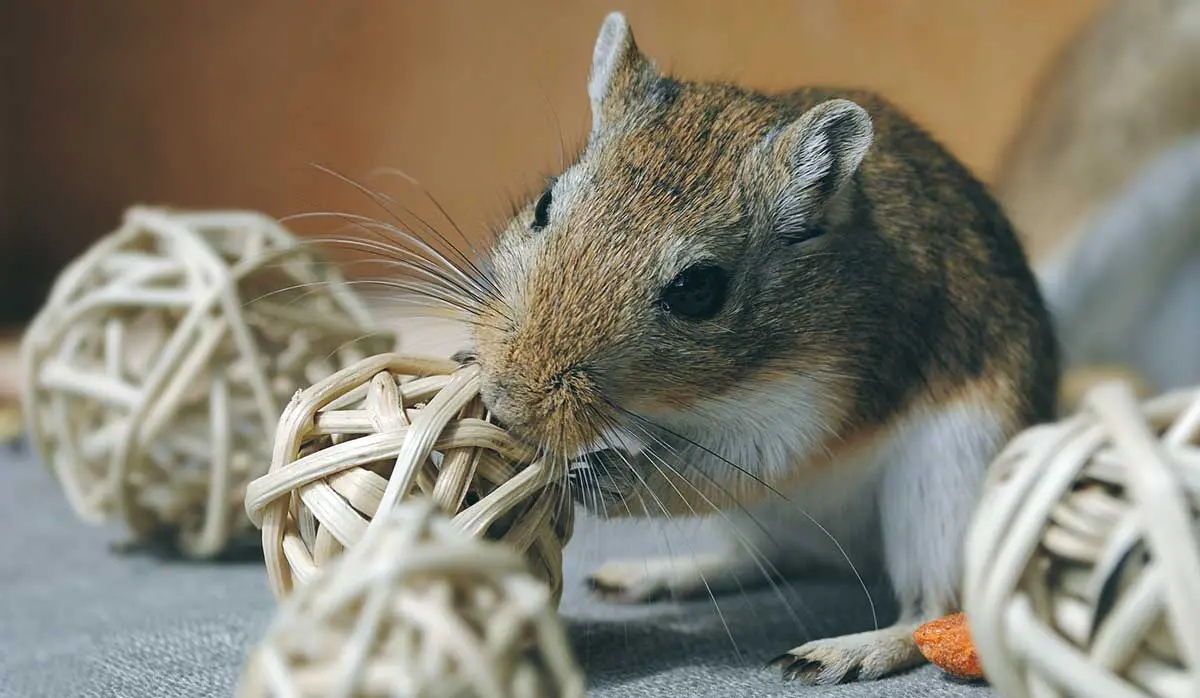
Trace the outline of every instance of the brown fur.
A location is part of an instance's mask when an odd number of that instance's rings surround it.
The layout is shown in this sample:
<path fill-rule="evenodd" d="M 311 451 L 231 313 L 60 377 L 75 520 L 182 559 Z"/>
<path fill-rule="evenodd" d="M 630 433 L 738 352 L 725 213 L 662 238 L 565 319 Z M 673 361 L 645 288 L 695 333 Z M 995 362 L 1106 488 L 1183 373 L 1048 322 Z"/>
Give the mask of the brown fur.
<path fill-rule="evenodd" d="M 1002 212 L 978 181 L 936 141 L 884 99 L 868 92 L 813 87 L 776 95 L 757 94 L 732 85 L 693 83 L 659 75 L 629 40 L 598 114 L 602 123 L 578 161 L 590 179 L 570 203 L 570 216 L 532 233 L 533 201 L 515 216 L 494 250 L 495 284 L 501 291 L 479 318 L 474 347 L 485 377 L 485 399 L 508 424 L 532 442 L 571 454 L 596 439 L 597 414 L 612 415 L 611 404 L 649 417 L 688 410 L 703 398 L 723 395 L 744 384 L 770 390 L 777 377 L 816 375 L 827 390 L 830 426 L 844 444 L 855 444 L 922 404 L 946 404 L 970 385 L 988 384 L 988 399 L 1018 428 L 1053 415 L 1058 358 L 1052 328 L 1024 254 Z M 789 175 L 782 152 L 789 126 L 818 105 L 835 98 L 850 99 L 870 113 L 875 138 L 859 169 L 821 222 L 827 233 L 807 243 L 787 244 L 771 226 L 772 212 Z M 677 256 L 701 251 L 733 271 L 729 303 L 713 321 L 689 323 L 663 316 L 654 299 L 679 269 Z"/>
<path fill-rule="evenodd" d="M 1118 0 L 1107 5 L 1064 50 L 1047 71 L 1031 98 L 1028 113 L 1008 146 L 995 185 L 996 193 L 1018 230 L 1033 261 L 1040 264 L 1068 244 L 1076 233 L 1157 155 L 1200 127 L 1200 3 L 1195 0 Z"/>
<path fill-rule="evenodd" d="M 597 446 L 609 447 L 582 460 L 575 495 L 587 506 L 611 515 L 702 514 L 717 506 L 754 517 L 745 507 L 783 489 L 817 501 L 850 546 L 884 565 L 903 616 L 890 628 L 808 642 L 780 658 L 784 676 L 822 684 L 881 677 L 921 661 L 911 635 L 915 622 L 957 604 L 962 541 L 983 469 L 1005 436 L 1054 414 L 1059 357 L 1048 313 L 1015 232 L 985 188 L 936 141 L 880 96 L 862 91 L 812 87 L 775 95 L 663 76 L 639 53 L 622 15 L 613 13 L 600 29 L 589 87 L 594 126 L 586 148 L 549 189 L 516 214 L 492 250 L 485 306 L 472 320 L 484 400 L 497 418 L 553 458 L 572 459 Z M 735 547 L 676 576 L 673 562 L 603 568 L 592 577 L 596 588 L 629 600 L 645 600 L 663 591 L 730 589 L 760 561 Z M 789 509 L 775 531 L 747 522 L 741 534 L 768 544 L 767 559 L 785 566 L 824 558 L 797 528 L 796 508 Z M 729 291 L 720 305 L 698 284 L 684 297 L 672 283 L 679 278 L 714 278 Z M 614 425 L 642 444 L 632 455 L 603 440 Z"/>

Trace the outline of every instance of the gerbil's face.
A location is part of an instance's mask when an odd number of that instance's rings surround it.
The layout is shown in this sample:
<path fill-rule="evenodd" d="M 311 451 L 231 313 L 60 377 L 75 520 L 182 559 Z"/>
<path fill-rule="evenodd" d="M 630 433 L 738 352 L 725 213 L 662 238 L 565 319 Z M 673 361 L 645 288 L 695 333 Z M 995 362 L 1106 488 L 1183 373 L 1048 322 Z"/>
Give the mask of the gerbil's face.
<path fill-rule="evenodd" d="M 563 456 L 573 456 L 631 417 L 681 413 L 708 396 L 717 396 L 796 342 L 788 329 L 771 317 L 770 307 L 795 296 L 772 270 L 803 251 L 803 243 L 778 236 L 779 202 L 790 183 L 785 116 L 773 102 L 724 86 L 685 84 L 660 76 L 637 51 L 626 28 L 609 23 L 598 41 L 592 79 L 593 133 L 582 156 L 512 219 L 491 253 L 496 293 L 475 319 L 475 356 L 482 369 L 484 400 L 498 417 L 527 440 Z M 800 209 L 811 203 L 812 191 L 794 196 Z"/>

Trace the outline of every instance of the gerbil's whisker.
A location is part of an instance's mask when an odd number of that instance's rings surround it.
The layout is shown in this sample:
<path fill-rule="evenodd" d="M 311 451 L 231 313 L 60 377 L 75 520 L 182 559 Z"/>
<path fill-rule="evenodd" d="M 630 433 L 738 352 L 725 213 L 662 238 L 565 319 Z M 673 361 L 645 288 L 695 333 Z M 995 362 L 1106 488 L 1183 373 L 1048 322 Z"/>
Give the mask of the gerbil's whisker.
<path fill-rule="evenodd" d="M 692 446 L 731 468 L 736 472 L 746 476 L 769 492 L 790 505 L 811 523 L 827 538 L 833 543 L 855 577 L 864 593 L 872 613 L 874 627 L 878 630 L 878 619 L 876 606 L 867 584 L 845 549 L 835 536 L 803 507 L 780 491 L 748 470 L 700 443 L 611 402 L 607 403 L 614 409 L 649 428 L 658 430 Z"/>
<path fill-rule="evenodd" d="M 443 218 L 455 231 L 476 256 L 480 255 L 479 251 L 450 215 L 438 199 L 418 180 L 400 169 L 393 167 L 384 167 L 376 170 L 377 173 L 394 175 L 400 177 L 417 188 L 428 201 L 434 205 Z M 433 231 L 433 227 L 426 223 L 426 227 Z M 390 201 L 391 197 L 380 194 Z M 443 238 L 444 242 L 450 243 Z"/>
<path fill-rule="evenodd" d="M 417 281 L 408 282 L 403 280 L 383 279 L 357 279 L 346 282 L 349 284 L 359 286 L 374 286 L 400 290 L 412 293 L 421 298 L 439 301 L 448 306 L 456 308 L 464 312 L 474 312 L 475 306 L 455 295 L 437 286 Z"/>
<path fill-rule="evenodd" d="M 486 279 L 485 275 L 461 249 L 423 219 L 385 195 L 374 191 L 363 184 L 349 177 L 317 163 L 316 168 L 350 185 L 371 199 L 378 207 L 398 221 L 403 222 L 397 214 L 388 207 L 385 203 L 392 203 L 399 206 L 415 217 L 434 235 L 445 244 L 481 279 Z M 454 226 L 461 237 L 470 247 L 470 242 L 458 227 Z M 442 215 L 448 217 L 440 205 L 431 196 L 431 201 L 442 211 Z M 419 187 L 420 183 L 404 175 Z"/>
<path fill-rule="evenodd" d="M 381 236 L 382 242 L 352 238 L 334 238 L 318 242 L 337 244 L 353 249 L 369 251 L 384 259 L 356 260 L 355 264 L 384 263 L 388 261 L 427 280 L 435 281 L 447 290 L 461 297 L 461 305 L 469 306 L 473 315 L 482 315 L 485 308 L 511 322 L 507 306 L 499 300 L 499 296 L 467 275 L 450 261 L 419 239 L 391 225 L 353 214 L 320 213 L 316 214 L 301 214 L 301 217 L 328 216 L 352 220 L 346 225 L 377 234 L 381 230 L 394 233 L 402 239 L 414 242 L 419 249 L 415 250 L 393 244 Z M 435 259 L 429 260 L 421 251 L 433 255 Z M 453 278 L 442 271 L 443 267 L 457 278 Z"/>
<path fill-rule="evenodd" d="M 464 232 L 440 201 L 420 181 L 397 168 L 381 168 L 377 172 L 396 175 L 418 188 L 421 193 L 438 211 L 472 253 L 473 258 L 468 256 L 434 227 L 419 217 L 424 226 L 457 253 L 478 279 L 480 284 L 485 287 L 487 293 L 498 297 L 499 292 L 492 274 L 488 255 L 481 252 Z M 390 196 L 379 194 L 389 201 L 396 201 Z"/>
<path fill-rule="evenodd" d="M 604 429 L 604 415 L 592 408 L 584 411 L 581 417 L 590 432 L 599 435 L 605 446 L 612 448 Z M 601 467 L 609 481 L 614 481 L 613 475 L 607 464 L 599 460 L 593 461 L 589 458 L 588 465 L 596 465 Z M 639 493 L 639 502 L 642 506 L 643 512 L 648 518 L 652 515 L 646 503 Z M 621 500 L 629 517 L 635 516 L 627 501 Z M 670 514 L 661 501 L 656 501 L 664 517 Z M 601 487 L 597 478 L 595 482 L 597 492 L 602 496 Z M 650 496 L 657 500 L 651 492 Z M 607 511 L 607 505 L 602 510 Z M 602 422 L 597 425 L 597 421 Z"/>
<path fill-rule="evenodd" d="M 543 85 L 539 82 L 539 91 L 551 115 L 557 137 L 559 154 L 559 171 L 566 169 L 566 151 L 564 138 L 560 119 L 558 113 L 553 104 L 553 103 Z"/>
<path fill-rule="evenodd" d="M 610 452 L 615 454 L 624 462 L 627 469 L 641 484 L 641 488 L 657 505 L 665 517 L 669 518 L 669 510 L 659 496 L 647 484 L 642 476 L 617 445 L 611 442 L 606 429 L 593 432 L 600 434 L 601 440 Z M 730 626 L 721 608 L 717 597 L 702 570 L 698 566 L 696 570 L 730 642 L 740 661 L 744 661 L 744 657 Z M 676 558 L 669 541 L 665 541 L 669 561 Z M 603 420 L 605 416 L 594 410 L 594 417 Z M 676 495 L 687 501 L 672 483 L 672 488 L 676 488 Z M 697 515 L 697 511 L 689 504 L 693 516 Z"/>
<path fill-rule="evenodd" d="M 342 212 L 310 212 L 301 214 L 294 214 L 281 220 L 285 222 L 313 218 L 336 218 L 351 226 L 356 227 L 387 242 L 381 233 L 386 232 L 412 244 L 422 251 L 429 254 L 434 259 L 456 275 L 465 283 L 478 289 L 485 294 L 493 293 L 477 278 L 473 278 L 460 267 L 417 235 L 391 224 L 358 214 Z M 412 252 L 406 248 L 400 247 L 395 249 Z"/>
<path fill-rule="evenodd" d="M 557 473 L 561 475 L 558 490 L 557 514 L 561 517 L 568 508 L 574 508 L 574 502 L 572 497 L 569 473 L 570 464 L 568 459 L 564 456 L 559 456 L 560 463 Z"/>
<path fill-rule="evenodd" d="M 723 511 L 698 487 L 686 477 L 680 469 L 673 466 L 659 454 L 654 452 L 654 446 L 661 446 L 675 456 L 679 456 L 678 451 L 660 437 L 635 423 L 634 427 L 652 442 L 646 450 L 646 458 L 662 475 L 664 467 L 689 486 L 711 511 L 716 513 L 724 522 L 727 528 L 748 553 L 775 596 L 784 606 L 795 623 L 801 627 L 806 626 L 792 607 L 777 580 L 785 577 L 767 555 L 746 536 L 727 514 Z M 743 505 L 738 504 L 739 510 L 755 523 L 766 538 L 778 545 L 772 533 L 764 528 Z M 735 498 L 717 482 L 702 472 L 698 472 L 712 485 L 736 502 Z M 672 488 L 687 505 L 693 516 L 700 515 L 672 482 Z M 735 576 L 735 581 L 742 595 L 746 595 L 746 589 Z M 638 434 L 630 434 L 636 438 Z"/>
<path fill-rule="evenodd" d="M 477 307 L 482 307 L 489 301 L 474 289 L 464 286 L 455 279 L 448 276 L 438 267 L 411 251 L 395 248 L 372 242 L 347 239 L 333 239 L 327 242 L 352 249 L 377 253 L 382 258 L 348 261 L 345 266 L 355 265 L 382 264 L 399 268 L 417 275 L 425 280 L 437 283 L 447 290 L 459 294 L 473 303 Z M 396 252 L 406 252 L 408 257 L 399 256 Z"/>
<path fill-rule="evenodd" d="M 429 293 L 429 288 L 418 283 L 408 284 L 393 280 L 352 279 L 341 282 L 351 286 L 379 286 L 389 288 L 398 288 L 406 292 L 401 294 L 389 293 L 383 300 L 406 310 L 417 308 L 440 309 L 444 312 L 418 314 L 409 312 L 405 314 L 414 317 L 426 317 L 451 320 L 479 327 L 485 327 L 496 330 L 503 329 L 478 319 L 473 309 L 454 299 L 449 299 Z M 326 285 L 328 281 L 317 281 L 290 285 L 267 292 L 246 302 L 251 303 L 278 295 L 298 291 L 306 295 L 314 289 Z M 364 300 L 369 299 L 370 295 L 364 295 Z"/>
<path fill-rule="evenodd" d="M 395 249 L 378 244 L 354 240 L 334 239 L 315 241 L 334 244 L 356 250 L 377 252 L 383 259 L 357 260 L 346 262 L 345 266 L 356 266 L 370 264 L 383 264 L 399 268 L 416 274 L 426 280 L 438 283 L 446 289 L 459 293 L 478 303 L 486 302 L 471 289 L 463 287 L 437 267 L 431 265 L 423 259 L 410 254 L 413 258 L 406 258 L 394 255 Z"/>
<path fill-rule="evenodd" d="M 377 336 L 380 333 L 363 333 L 352 339 L 346 341 L 340 344 L 325 355 L 324 360 L 328 361 L 340 353 L 348 347 L 361 341 L 369 337 Z"/>

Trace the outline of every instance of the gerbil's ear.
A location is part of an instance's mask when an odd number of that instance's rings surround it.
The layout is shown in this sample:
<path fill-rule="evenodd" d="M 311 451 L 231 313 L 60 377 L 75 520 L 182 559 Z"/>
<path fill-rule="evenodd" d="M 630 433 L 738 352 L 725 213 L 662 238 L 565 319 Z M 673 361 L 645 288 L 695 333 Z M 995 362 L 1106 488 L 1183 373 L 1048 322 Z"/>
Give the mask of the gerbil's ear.
<path fill-rule="evenodd" d="M 833 99 L 813 107 L 774 137 L 777 145 L 776 157 L 783 157 L 789 180 L 777 203 L 775 222 L 777 229 L 793 240 L 798 241 L 813 236 L 830 205 L 857 171 L 872 142 L 873 130 L 871 118 L 863 108 L 853 102 L 842 99 Z"/>
<path fill-rule="evenodd" d="M 614 120 L 629 104 L 632 96 L 645 79 L 654 75 L 655 66 L 640 53 L 626 18 L 619 12 L 612 12 L 605 18 L 595 44 L 588 89 L 592 112 L 592 135 L 598 132 L 606 123 Z"/>

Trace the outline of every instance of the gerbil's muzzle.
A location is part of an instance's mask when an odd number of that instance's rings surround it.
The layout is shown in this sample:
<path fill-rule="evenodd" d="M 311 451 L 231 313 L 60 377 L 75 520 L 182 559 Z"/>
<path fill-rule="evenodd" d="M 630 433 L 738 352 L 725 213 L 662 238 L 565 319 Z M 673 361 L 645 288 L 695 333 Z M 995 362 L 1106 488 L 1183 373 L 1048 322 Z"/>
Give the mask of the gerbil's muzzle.
<path fill-rule="evenodd" d="M 586 370 L 572 367 L 549 371 L 540 371 L 526 380 L 490 374 L 485 368 L 480 392 L 485 404 L 495 417 L 521 439 L 556 458 L 573 459 L 590 450 L 611 423 L 611 417 L 599 398 L 594 379 Z"/>

